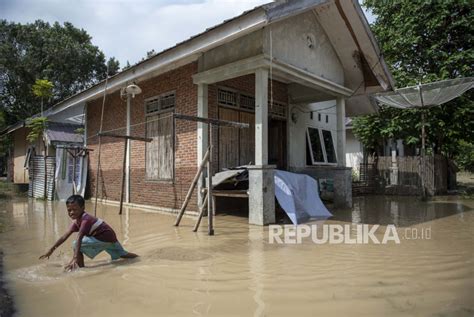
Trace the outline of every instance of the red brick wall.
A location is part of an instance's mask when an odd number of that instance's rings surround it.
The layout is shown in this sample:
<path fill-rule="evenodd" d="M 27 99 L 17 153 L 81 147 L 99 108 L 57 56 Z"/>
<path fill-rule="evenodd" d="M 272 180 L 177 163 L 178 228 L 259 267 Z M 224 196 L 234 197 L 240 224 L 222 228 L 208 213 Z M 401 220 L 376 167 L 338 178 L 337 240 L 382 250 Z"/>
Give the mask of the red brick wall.
<path fill-rule="evenodd" d="M 173 182 L 167 181 L 147 181 L 145 175 L 145 142 L 131 141 L 130 202 L 132 203 L 179 209 L 197 169 L 196 165 L 197 159 L 197 126 L 195 122 L 177 120 L 175 129 L 176 133 L 175 144 L 175 178 Z M 132 100 L 131 112 L 131 125 L 139 124 L 132 128 L 131 135 L 145 137 L 145 124 L 140 124 L 145 122 L 144 100 L 151 97 L 170 91 L 176 91 L 176 112 L 191 115 L 197 115 L 197 86 L 192 83 L 192 76 L 197 70 L 197 64 L 193 63 L 139 83 L 143 92 Z M 101 174 L 99 180 L 99 192 L 98 196 L 112 200 L 120 201 L 120 188 L 122 177 L 122 168 L 124 144 L 124 140 L 103 137 L 101 155 Z M 124 135 L 126 122 L 126 102 L 119 97 L 119 91 L 106 97 L 103 131 L 120 128 L 124 128 L 114 133 Z M 88 136 L 96 134 L 99 129 L 102 99 L 100 98 L 88 104 Z M 98 149 L 98 137 L 88 139 L 88 146 L 96 151 L 91 152 L 90 172 L 91 194 L 95 195 L 95 189 Z M 196 210 L 196 199 L 192 199 L 189 205 L 188 210 Z"/>
<path fill-rule="evenodd" d="M 177 119 L 176 123 L 175 164 L 175 178 L 173 182 L 161 181 L 146 181 L 145 176 L 145 143 L 137 141 L 131 141 L 131 151 L 130 198 L 132 203 L 179 209 L 184 199 L 191 182 L 197 170 L 197 123 Z M 132 128 L 131 135 L 145 137 L 145 124 L 140 124 L 145 122 L 144 103 L 145 99 L 170 91 L 176 91 L 176 112 L 191 115 L 197 115 L 197 86 L 192 83 L 192 75 L 197 72 L 197 63 L 192 63 L 180 68 L 138 83 L 142 90 L 141 94 L 136 96 L 132 101 L 131 125 L 139 124 Z M 124 145 L 124 140 L 107 137 L 102 137 L 101 164 L 98 196 L 112 200 L 119 201 L 122 176 L 122 168 Z M 93 136 L 99 131 L 102 102 L 102 97 L 92 102 L 88 103 L 87 114 L 88 147 L 95 150 L 90 153 L 90 174 L 91 194 L 95 195 L 96 174 L 98 154 L 98 138 Z M 107 96 L 105 107 L 103 126 L 103 131 L 122 128 L 113 132 L 124 136 L 126 121 L 126 101 L 120 99 L 119 92 Z M 255 88 L 255 75 L 248 75 L 209 86 L 209 116 L 217 119 L 217 86 L 227 86 L 253 95 Z M 274 81 L 273 88 L 274 100 L 288 102 L 287 85 Z M 188 210 L 197 210 L 196 201 L 196 193 L 188 206 Z M 217 129 L 215 129 L 214 140 L 215 150 L 217 147 Z M 213 159 L 217 162 L 217 150 Z"/>

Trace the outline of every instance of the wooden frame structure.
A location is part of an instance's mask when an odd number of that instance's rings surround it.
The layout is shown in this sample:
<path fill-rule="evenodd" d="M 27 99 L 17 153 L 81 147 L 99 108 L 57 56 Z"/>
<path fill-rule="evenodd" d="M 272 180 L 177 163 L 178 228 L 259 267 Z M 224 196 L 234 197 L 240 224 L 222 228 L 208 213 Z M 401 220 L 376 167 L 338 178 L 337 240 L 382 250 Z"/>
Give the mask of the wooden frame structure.
<path fill-rule="evenodd" d="M 145 142 L 151 142 L 152 140 L 151 138 L 147 138 L 137 137 L 122 135 L 114 134 L 105 132 L 103 133 L 98 133 L 99 138 L 104 137 L 102 136 L 123 139 L 124 139 L 124 150 L 122 170 L 121 196 L 120 201 L 119 213 L 121 216 L 123 208 L 124 190 L 126 171 L 125 172 L 126 166 L 126 161 L 128 145 L 128 140 L 140 141 Z M 98 188 L 98 184 L 96 187 L 95 212 L 96 215 L 96 210 L 98 197 L 97 194 Z M 97 169 L 97 178 L 98 180 L 99 171 Z M 98 165 L 98 169 L 101 167 Z M 100 148 L 99 153 L 100 155 Z"/>
<path fill-rule="evenodd" d="M 192 182 L 174 225 L 178 227 L 184 214 L 195 188 L 199 181 L 206 165 L 207 165 L 207 174 L 208 178 L 206 195 L 204 197 L 202 205 L 199 206 L 200 212 L 196 223 L 193 230 L 195 233 L 198 229 L 205 211 L 207 205 L 208 217 L 208 235 L 214 235 L 213 217 L 215 212 L 215 195 L 213 194 L 212 177 L 213 173 L 212 164 L 213 151 L 212 138 L 213 126 L 224 126 L 238 128 L 249 128 L 249 124 L 230 121 L 192 116 L 180 114 L 174 114 L 175 121 L 177 119 L 198 122 L 208 124 L 209 145 L 196 174 Z"/>

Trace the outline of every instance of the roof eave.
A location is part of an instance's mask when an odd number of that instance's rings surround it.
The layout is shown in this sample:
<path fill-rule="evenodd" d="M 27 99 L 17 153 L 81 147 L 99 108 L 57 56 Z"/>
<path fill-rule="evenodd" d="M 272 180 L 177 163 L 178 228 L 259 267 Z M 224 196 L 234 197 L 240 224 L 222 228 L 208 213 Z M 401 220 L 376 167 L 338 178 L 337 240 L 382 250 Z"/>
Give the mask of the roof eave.
<path fill-rule="evenodd" d="M 352 0 L 353 6 L 359 17 L 361 22 L 372 45 L 377 56 L 379 56 L 380 63 L 379 63 L 383 70 L 387 80 L 390 86 L 388 90 L 393 90 L 395 87 L 395 81 L 392 76 L 384 59 L 381 51 L 377 41 L 374 35 L 371 30 L 367 19 L 362 9 L 357 0 Z"/>
<path fill-rule="evenodd" d="M 128 69 L 109 78 L 107 82 L 107 88 L 105 80 L 97 84 L 90 88 L 68 98 L 55 105 L 51 109 L 51 114 L 55 114 L 75 105 L 92 100 L 103 94 L 105 89 L 109 93 L 117 90 L 127 83 L 144 77 L 169 65 L 176 63 L 181 60 L 195 56 L 213 48 L 262 28 L 268 23 L 265 8 L 262 6 L 253 10 L 246 12 L 240 16 L 225 22 L 202 33 L 157 54 L 149 59 L 135 65 Z"/>

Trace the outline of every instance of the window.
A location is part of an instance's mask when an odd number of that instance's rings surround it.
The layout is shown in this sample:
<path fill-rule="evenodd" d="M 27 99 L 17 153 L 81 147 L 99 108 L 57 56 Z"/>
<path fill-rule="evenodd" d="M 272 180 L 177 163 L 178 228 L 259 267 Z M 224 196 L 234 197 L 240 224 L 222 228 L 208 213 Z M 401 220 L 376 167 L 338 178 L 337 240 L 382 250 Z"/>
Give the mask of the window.
<path fill-rule="evenodd" d="M 322 144 L 320 140 L 319 129 L 309 128 L 307 130 L 307 140 L 309 146 L 307 147 L 310 149 L 310 153 L 312 160 L 311 164 L 309 165 L 312 165 L 316 163 L 323 163 L 325 162 L 323 153 Z"/>
<path fill-rule="evenodd" d="M 307 153 L 306 157 L 307 165 L 326 164 L 337 164 L 337 159 L 334 144 L 331 131 L 325 130 L 321 130 L 314 128 L 308 127 L 306 135 L 306 145 Z"/>
<path fill-rule="evenodd" d="M 146 180 L 172 180 L 174 176 L 174 122 L 172 114 L 175 107 L 175 93 L 171 92 L 145 100 L 146 129 L 146 137 L 153 141 L 146 143 Z"/>
<path fill-rule="evenodd" d="M 327 163 L 337 163 L 336 154 L 332 137 L 332 135 L 331 131 L 326 130 L 322 130 L 322 134 L 326 153 Z"/>

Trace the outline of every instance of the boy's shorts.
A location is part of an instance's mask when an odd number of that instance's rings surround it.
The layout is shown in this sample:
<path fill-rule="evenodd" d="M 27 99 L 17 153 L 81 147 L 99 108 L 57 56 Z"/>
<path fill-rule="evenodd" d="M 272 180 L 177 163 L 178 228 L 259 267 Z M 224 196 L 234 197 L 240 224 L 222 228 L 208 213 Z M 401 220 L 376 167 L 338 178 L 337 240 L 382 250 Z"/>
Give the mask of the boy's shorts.
<path fill-rule="evenodd" d="M 112 260 L 118 259 L 122 256 L 128 254 L 128 253 L 122 246 L 118 241 L 113 243 L 111 242 L 104 242 L 92 237 L 83 236 L 82 240 L 81 249 L 80 251 L 92 260 L 96 256 L 103 251 L 107 252 L 111 256 Z M 75 250 L 76 241 L 73 241 L 73 247 Z"/>

